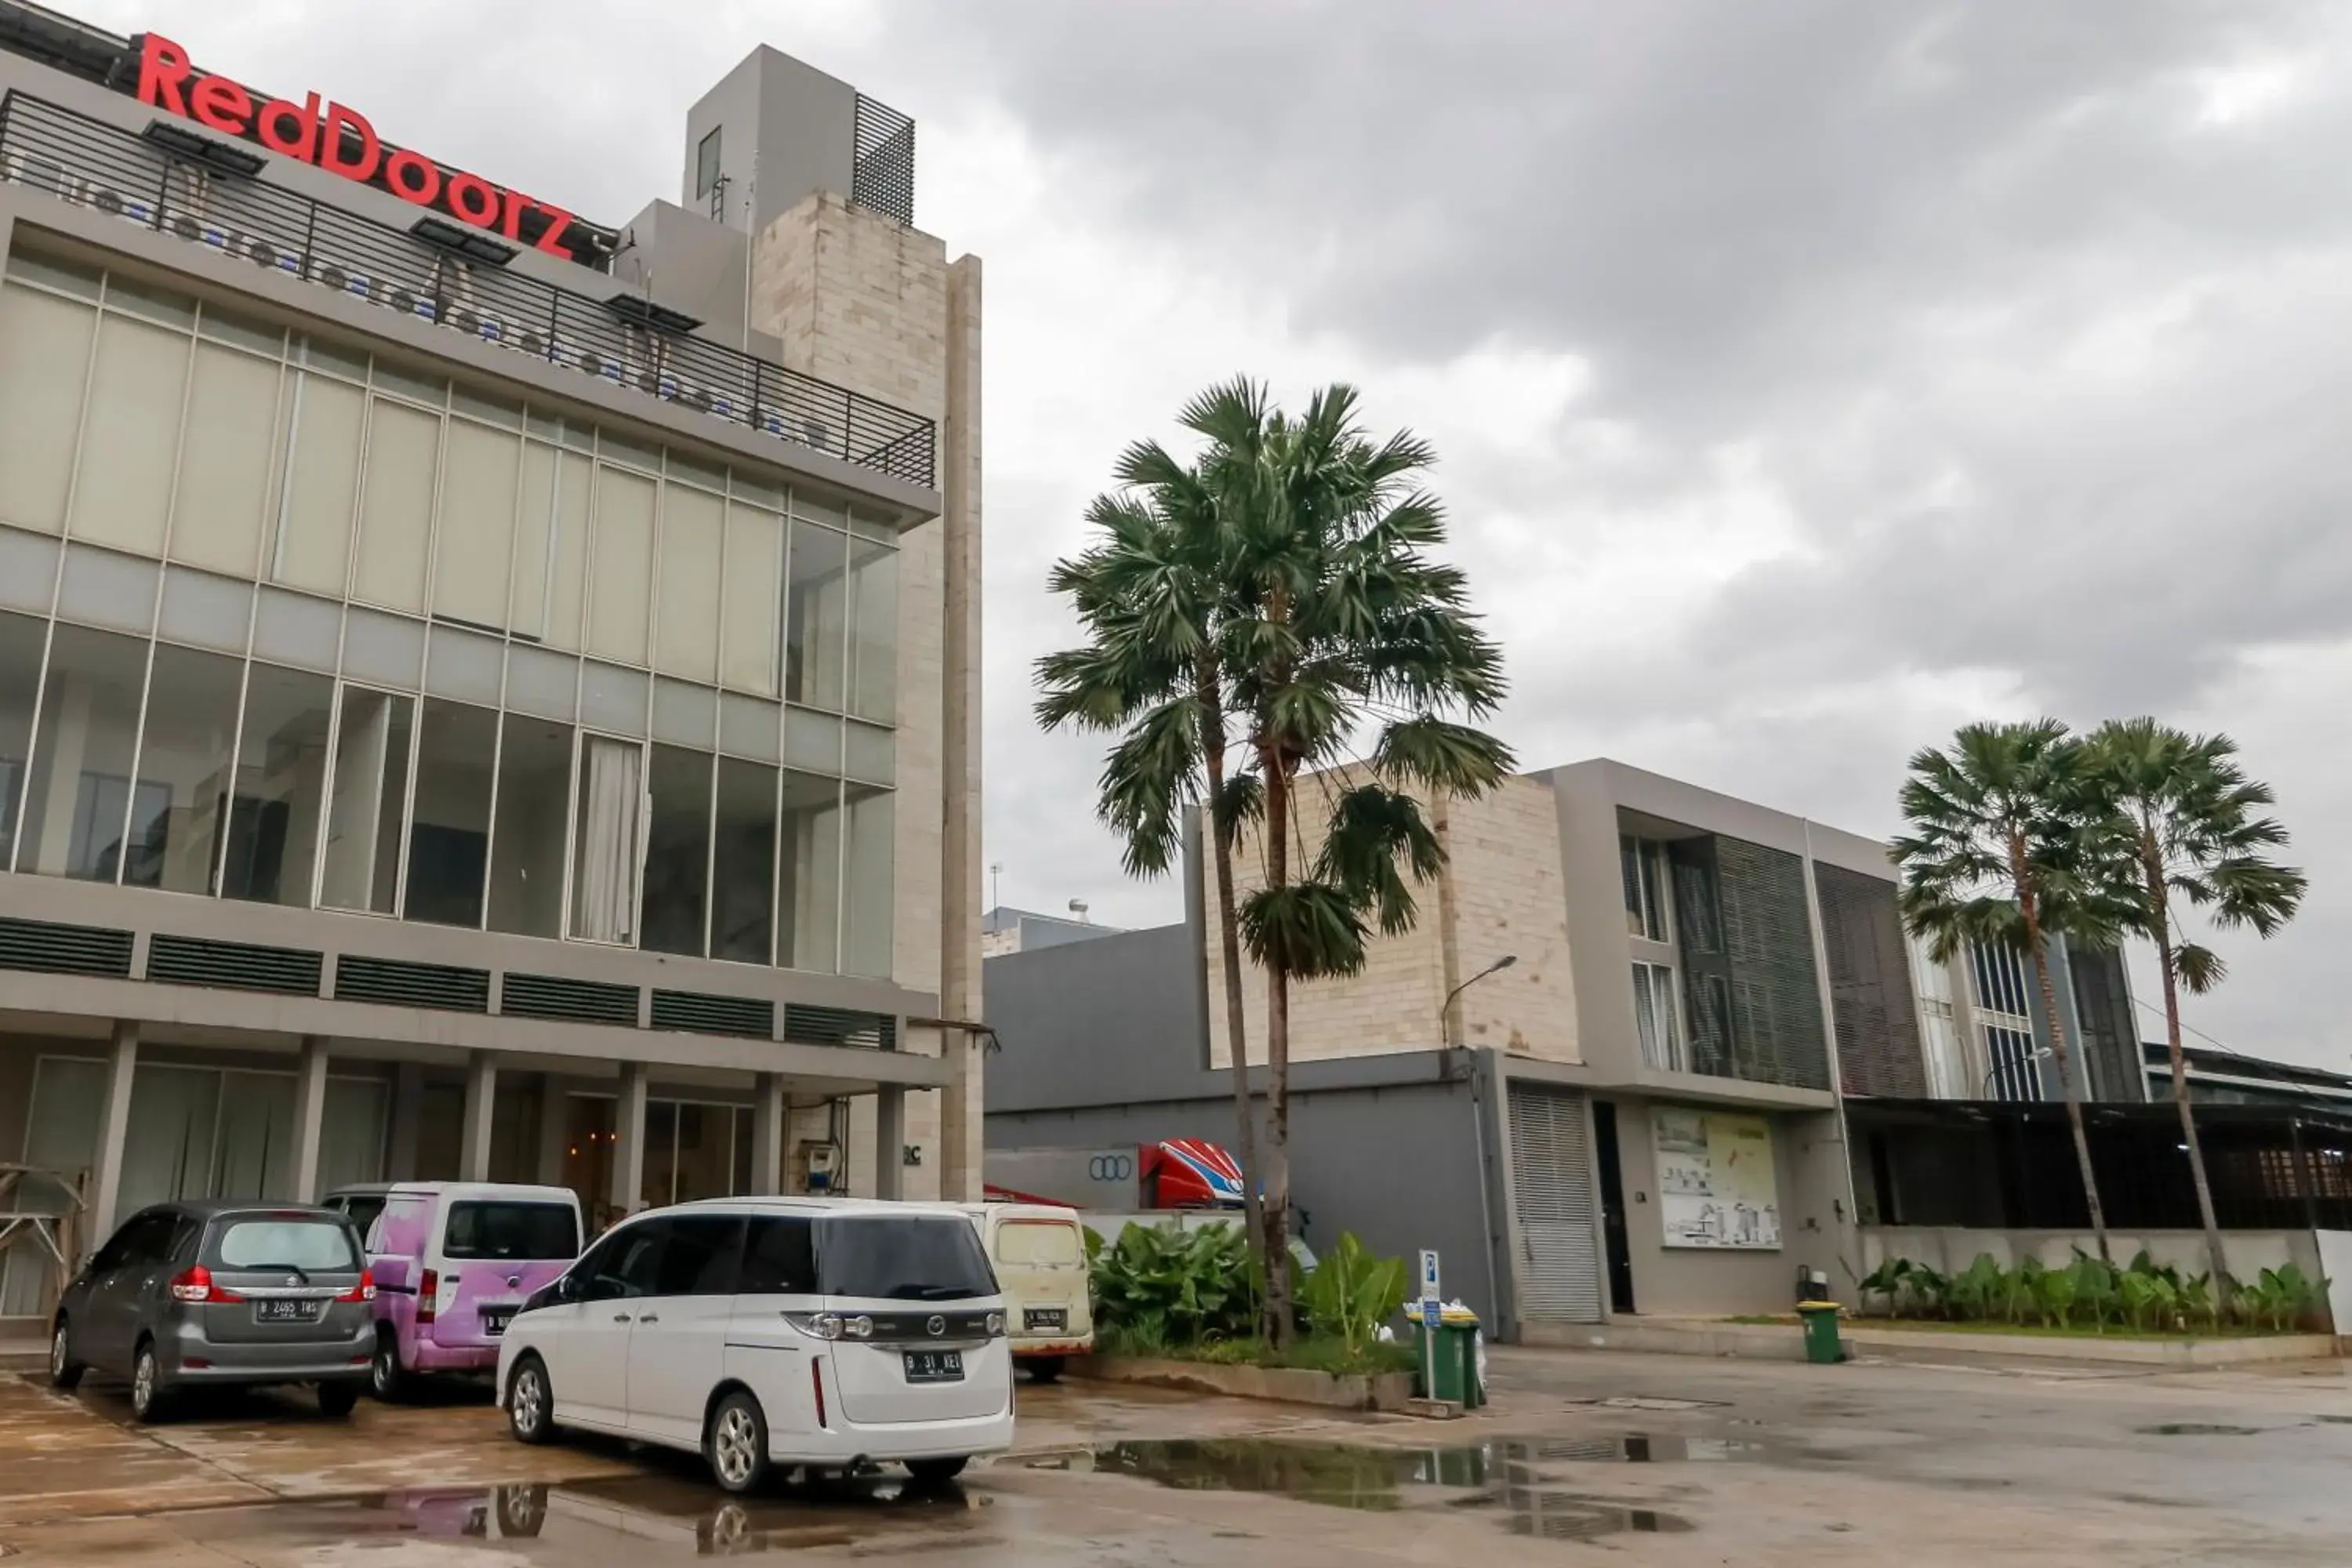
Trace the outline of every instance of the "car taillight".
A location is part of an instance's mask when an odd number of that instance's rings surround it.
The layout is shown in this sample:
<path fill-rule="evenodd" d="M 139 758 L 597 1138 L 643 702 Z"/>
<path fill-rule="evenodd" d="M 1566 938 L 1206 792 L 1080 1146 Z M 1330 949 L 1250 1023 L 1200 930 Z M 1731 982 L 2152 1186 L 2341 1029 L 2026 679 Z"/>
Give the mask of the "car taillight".
<path fill-rule="evenodd" d="M 373 1302 L 376 1294 L 371 1270 L 363 1268 L 361 1273 L 357 1284 L 350 1290 L 337 1298 L 339 1302 L 349 1303 Z"/>
<path fill-rule="evenodd" d="M 239 1293 L 216 1285 L 205 1265 L 195 1265 L 184 1270 L 172 1279 L 169 1286 L 170 1293 L 174 1300 L 184 1303 L 201 1304 L 236 1303 L 246 1300 Z"/>
<path fill-rule="evenodd" d="M 417 1308 L 415 1321 L 421 1325 L 436 1321 L 439 1279 L 436 1269 L 426 1268 L 422 1271 L 417 1289 Z"/>
<path fill-rule="evenodd" d="M 827 1426 L 826 1411 L 822 1374 L 822 1363 L 813 1358 L 811 1364 L 816 1423 L 821 1429 Z"/>

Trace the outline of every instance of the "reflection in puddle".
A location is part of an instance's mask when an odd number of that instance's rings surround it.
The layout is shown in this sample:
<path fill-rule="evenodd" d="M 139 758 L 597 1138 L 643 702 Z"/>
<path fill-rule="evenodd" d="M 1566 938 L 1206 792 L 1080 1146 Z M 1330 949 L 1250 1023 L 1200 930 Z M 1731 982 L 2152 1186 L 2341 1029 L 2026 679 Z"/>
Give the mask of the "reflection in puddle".
<path fill-rule="evenodd" d="M 2138 1435 L 2170 1436 L 2236 1436 L 2257 1435 L 2264 1429 L 2242 1426 L 2186 1422 L 2141 1426 L 2135 1429 Z"/>
<path fill-rule="evenodd" d="M 1621 1532 L 1670 1532 L 1693 1528 L 1678 1516 L 1537 1484 L 1538 1463 L 1707 1461 L 1757 1457 L 1763 1445 L 1674 1436 L 1633 1436 L 1580 1440 L 1505 1440 L 1431 1449 L 1391 1449 L 1300 1444 L 1269 1439 L 1216 1439 L 1123 1442 L 1097 1449 L 1089 1456 L 1063 1455 L 1032 1460 L 1032 1468 L 1080 1469 L 1130 1476 L 1173 1489 L 1254 1492 L 1358 1510 L 1390 1511 L 1424 1505 L 1410 1488 L 1474 1489 L 1478 1495 L 1445 1500 L 1449 1507 L 1496 1510 L 1504 1528 L 1516 1534 L 1553 1539 L 1589 1540 Z"/>

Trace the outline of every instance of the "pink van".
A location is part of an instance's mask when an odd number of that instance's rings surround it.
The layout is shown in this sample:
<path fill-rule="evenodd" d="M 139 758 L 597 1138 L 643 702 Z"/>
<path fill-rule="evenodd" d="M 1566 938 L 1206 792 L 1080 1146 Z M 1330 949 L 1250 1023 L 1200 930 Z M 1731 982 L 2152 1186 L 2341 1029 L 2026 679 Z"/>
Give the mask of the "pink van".
<path fill-rule="evenodd" d="M 375 1282 L 376 1342 L 371 1374 L 372 1389 L 379 1399 L 397 1399 L 408 1379 L 429 1374 L 488 1373 L 495 1367 L 507 1325 L 527 1297 L 562 1275 L 581 1250 L 582 1223 L 577 1198 L 569 1188 L 495 1184 L 409 1183 L 392 1185 L 366 1238 L 369 1266 Z"/>

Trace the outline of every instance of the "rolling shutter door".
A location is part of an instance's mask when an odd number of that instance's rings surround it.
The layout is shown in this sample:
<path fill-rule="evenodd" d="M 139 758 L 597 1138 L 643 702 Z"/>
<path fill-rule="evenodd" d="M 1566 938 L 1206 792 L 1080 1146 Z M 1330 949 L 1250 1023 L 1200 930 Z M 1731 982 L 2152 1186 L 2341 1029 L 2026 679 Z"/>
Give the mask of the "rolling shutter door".
<path fill-rule="evenodd" d="M 1509 1137 L 1517 1222 L 1519 1291 L 1518 1316 L 1533 1321 L 1598 1322 L 1602 1320 L 1600 1265 L 1596 1239 L 1594 1200 L 1587 1141 L 1587 1107 L 1582 1095 L 1515 1084 L 1509 1089 Z"/>

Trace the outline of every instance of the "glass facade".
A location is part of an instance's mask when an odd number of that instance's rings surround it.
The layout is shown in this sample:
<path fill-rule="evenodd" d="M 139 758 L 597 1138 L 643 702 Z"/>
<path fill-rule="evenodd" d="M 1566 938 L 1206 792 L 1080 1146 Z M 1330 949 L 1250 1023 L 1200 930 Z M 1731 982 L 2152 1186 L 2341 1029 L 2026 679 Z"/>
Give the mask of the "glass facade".
<path fill-rule="evenodd" d="M 731 470 L 120 279 L 16 255 L 0 287 L 0 563 L 55 561 L 52 587 L 11 582 L 0 616 L 0 868 L 876 977 L 890 973 L 898 594 L 896 537 L 883 523 L 746 470 Z"/>

